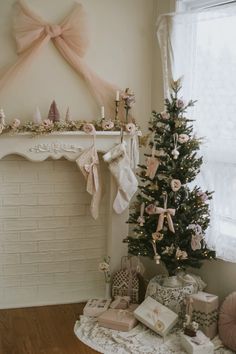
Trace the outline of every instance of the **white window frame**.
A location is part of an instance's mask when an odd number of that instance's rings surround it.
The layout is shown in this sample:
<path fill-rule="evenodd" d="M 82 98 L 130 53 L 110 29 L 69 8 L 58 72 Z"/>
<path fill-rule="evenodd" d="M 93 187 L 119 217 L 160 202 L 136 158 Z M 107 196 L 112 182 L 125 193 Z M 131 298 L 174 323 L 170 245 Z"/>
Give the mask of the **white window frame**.
<path fill-rule="evenodd" d="M 188 11 L 192 11 L 201 10 L 216 6 L 225 5 L 233 3 L 236 3 L 236 0 L 176 0 L 176 10 L 177 12 Z"/>

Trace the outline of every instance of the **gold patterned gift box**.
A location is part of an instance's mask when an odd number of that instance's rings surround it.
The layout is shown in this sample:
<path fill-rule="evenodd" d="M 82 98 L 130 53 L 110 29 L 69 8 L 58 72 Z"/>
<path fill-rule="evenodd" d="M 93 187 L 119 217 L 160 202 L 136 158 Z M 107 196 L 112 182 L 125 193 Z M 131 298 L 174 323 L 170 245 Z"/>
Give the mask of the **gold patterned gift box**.
<path fill-rule="evenodd" d="M 134 312 L 135 317 L 141 322 L 143 323 L 161 336 L 165 336 L 173 326 L 177 323 L 178 319 L 178 315 L 174 312 L 169 309 L 152 298 L 148 296 L 143 302 Z"/>
<path fill-rule="evenodd" d="M 192 305 L 193 309 L 192 316 L 192 320 L 198 323 L 200 328 L 205 335 L 211 339 L 217 335 L 217 324 L 218 316 L 219 300 L 218 296 L 204 292 L 198 292 L 198 293 L 190 295 L 190 297 L 193 301 Z"/>

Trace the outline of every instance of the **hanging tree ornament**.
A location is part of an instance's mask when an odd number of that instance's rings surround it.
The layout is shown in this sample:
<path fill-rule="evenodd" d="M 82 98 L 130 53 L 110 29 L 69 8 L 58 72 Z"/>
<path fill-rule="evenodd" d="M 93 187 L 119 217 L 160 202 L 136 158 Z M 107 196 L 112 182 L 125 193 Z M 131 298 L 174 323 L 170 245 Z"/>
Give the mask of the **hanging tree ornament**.
<path fill-rule="evenodd" d="M 140 208 L 140 215 L 137 220 L 137 224 L 138 222 L 140 226 L 143 226 L 145 222 L 144 213 L 145 208 L 145 204 L 146 203 L 142 202 Z"/>
<path fill-rule="evenodd" d="M 174 146 L 174 148 L 171 152 L 172 155 L 175 160 L 178 158 L 179 154 L 178 148 L 177 147 L 178 135 L 176 132 L 173 136 Z"/>
<path fill-rule="evenodd" d="M 176 215 L 175 214 L 175 209 L 171 208 L 167 208 L 167 195 L 165 192 L 164 197 L 164 208 L 157 207 L 156 209 L 156 213 L 159 214 L 157 229 L 157 232 L 162 230 L 164 225 L 164 221 L 165 217 L 166 217 L 169 230 L 174 233 L 175 233 L 174 224 L 173 226 L 172 216 Z"/>
<path fill-rule="evenodd" d="M 155 147 L 153 144 L 152 153 L 151 157 L 148 157 L 146 161 L 147 163 L 147 167 L 145 176 L 149 177 L 150 179 L 154 179 L 156 172 L 160 164 L 160 160 L 156 157 L 155 156 Z"/>
<path fill-rule="evenodd" d="M 156 246 L 156 242 L 157 241 L 153 240 L 151 241 L 154 253 L 154 259 L 156 263 L 156 264 L 160 264 L 160 261 L 161 257 L 157 252 Z"/>

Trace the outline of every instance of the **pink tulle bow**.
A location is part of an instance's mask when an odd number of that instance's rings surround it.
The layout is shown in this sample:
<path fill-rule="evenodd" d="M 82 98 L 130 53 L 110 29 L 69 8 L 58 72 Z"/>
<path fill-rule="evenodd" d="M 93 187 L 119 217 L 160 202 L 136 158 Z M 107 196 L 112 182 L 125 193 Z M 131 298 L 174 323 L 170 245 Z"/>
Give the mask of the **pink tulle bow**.
<path fill-rule="evenodd" d="M 39 53 L 42 48 L 51 41 L 65 59 L 76 71 L 88 86 L 92 95 L 99 106 L 104 106 L 108 116 L 114 115 L 114 101 L 116 92 L 119 88 L 102 79 L 91 69 L 88 66 L 83 59 L 88 46 L 87 23 L 85 14 L 82 5 L 77 3 L 71 13 L 59 24 L 50 24 L 45 21 L 34 13 L 23 0 L 18 0 L 14 6 L 15 8 L 13 27 L 14 36 L 16 41 L 18 57 L 17 61 L 1 74 L 0 79 L 0 90 L 4 88 L 6 84 L 20 72 L 22 68 L 28 67 L 30 63 Z M 123 109 L 120 113 L 120 118 L 124 118 Z"/>

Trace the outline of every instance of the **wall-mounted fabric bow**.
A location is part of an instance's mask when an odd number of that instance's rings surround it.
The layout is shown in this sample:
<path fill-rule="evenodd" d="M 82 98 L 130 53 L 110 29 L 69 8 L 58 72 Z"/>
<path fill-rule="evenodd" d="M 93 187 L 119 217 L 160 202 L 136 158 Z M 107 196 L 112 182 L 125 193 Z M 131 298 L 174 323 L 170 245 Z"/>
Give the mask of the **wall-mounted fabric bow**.
<path fill-rule="evenodd" d="M 23 67 L 27 66 L 43 47 L 51 41 L 67 61 L 76 71 L 88 86 L 97 103 L 101 106 L 105 106 L 107 116 L 111 117 L 114 113 L 114 107 L 115 93 L 118 88 L 102 79 L 92 70 L 88 67 L 83 58 L 88 46 L 88 40 L 85 15 L 83 8 L 81 4 L 77 4 L 73 10 L 59 25 L 55 24 L 50 24 L 44 21 L 31 10 L 23 0 L 18 0 L 15 5 L 14 20 L 14 35 L 17 46 L 17 52 L 19 56 L 16 62 L 9 68 L 0 75 L 0 91 Z"/>

